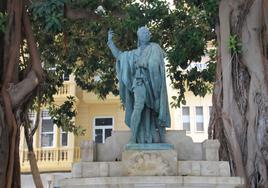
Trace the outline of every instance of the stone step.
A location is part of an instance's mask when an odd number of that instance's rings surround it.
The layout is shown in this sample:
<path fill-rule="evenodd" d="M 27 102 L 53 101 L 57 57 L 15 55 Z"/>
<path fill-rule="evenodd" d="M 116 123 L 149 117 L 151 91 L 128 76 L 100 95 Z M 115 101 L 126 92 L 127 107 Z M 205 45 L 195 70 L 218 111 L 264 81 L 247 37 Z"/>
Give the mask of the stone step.
<path fill-rule="evenodd" d="M 66 179 L 61 182 L 61 187 L 64 188 L 232 188 L 243 185 L 243 179 L 238 177 L 211 177 L 189 176 L 141 176 L 137 177 L 131 176 L 133 177 L 108 177 L 88 178 L 84 178 Z"/>

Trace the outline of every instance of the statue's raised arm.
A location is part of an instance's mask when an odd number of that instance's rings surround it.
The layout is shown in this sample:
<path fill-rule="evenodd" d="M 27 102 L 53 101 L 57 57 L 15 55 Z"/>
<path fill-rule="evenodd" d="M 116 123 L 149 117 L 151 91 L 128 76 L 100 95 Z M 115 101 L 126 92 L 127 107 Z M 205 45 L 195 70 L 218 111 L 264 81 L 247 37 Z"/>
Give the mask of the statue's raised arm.
<path fill-rule="evenodd" d="M 113 39 L 114 32 L 110 29 L 109 28 L 108 35 L 108 40 L 107 44 L 111 51 L 114 57 L 117 59 L 121 52 L 115 45 L 112 39 Z"/>

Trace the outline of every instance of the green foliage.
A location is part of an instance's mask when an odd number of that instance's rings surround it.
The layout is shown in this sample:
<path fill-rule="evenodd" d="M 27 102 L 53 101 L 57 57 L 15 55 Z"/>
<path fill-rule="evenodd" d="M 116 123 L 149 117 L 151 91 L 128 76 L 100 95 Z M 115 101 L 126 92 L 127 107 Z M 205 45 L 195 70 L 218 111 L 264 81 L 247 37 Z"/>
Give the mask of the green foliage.
<path fill-rule="evenodd" d="M 216 38 L 216 35 L 213 29 L 217 21 L 217 10 L 218 0 L 203 1 L 191 0 L 186 1 L 176 1 L 176 7 L 171 18 L 173 19 L 167 27 L 171 29 L 172 38 L 167 51 L 169 63 L 168 68 L 173 87 L 179 90 L 178 96 L 174 97 L 175 101 L 171 103 L 174 106 L 180 106 L 180 103 L 184 104 L 185 100 L 184 93 L 186 88 L 194 93 L 195 95 L 204 96 L 211 91 L 214 74 L 215 64 L 215 61 L 210 61 L 206 62 L 208 68 L 201 71 L 198 71 L 194 68 L 185 72 L 178 69 L 187 69 L 192 62 L 200 62 L 203 55 L 210 55 L 206 52 L 207 42 Z"/>
<path fill-rule="evenodd" d="M 4 33 L 5 32 L 6 22 L 7 17 L 6 14 L 5 14 L 1 12 L 0 13 L 0 34 L 1 32 Z"/>
<path fill-rule="evenodd" d="M 241 53 L 242 44 L 241 43 L 239 40 L 239 38 L 235 35 L 231 35 L 228 42 L 228 47 L 232 54 L 233 53 L 237 54 Z"/>
<path fill-rule="evenodd" d="M 67 99 L 62 105 L 58 106 L 57 106 L 53 104 L 49 106 L 49 113 L 53 120 L 53 123 L 62 128 L 62 130 L 68 132 L 72 132 L 76 135 L 83 135 L 85 131 L 84 129 L 80 127 L 75 125 L 73 120 L 74 120 L 76 113 L 74 106 L 75 100 L 73 96 L 68 96 Z"/>
<path fill-rule="evenodd" d="M 216 62 L 216 51 L 217 50 L 213 49 L 209 51 L 208 50 L 209 59 L 210 60 L 206 62 L 206 69 L 204 69 L 200 71 L 196 67 L 190 70 L 188 73 L 187 85 L 189 86 L 191 92 L 192 91 L 196 97 L 198 94 L 199 96 L 204 97 L 207 93 L 211 93 L 213 88 L 212 82 L 213 83 L 215 79 L 214 76 L 215 76 Z"/>
<path fill-rule="evenodd" d="M 62 19 L 63 21 L 64 4 L 65 0 L 48 0 L 44 1 L 36 1 L 36 3 L 33 3 L 31 7 L 32 11 L 35 16 L 35 21 L 40 23 L 43 24 L 44 30 L 42 31 L 49 32 L 57 33 L 63 30 L 63 24 Z"/>

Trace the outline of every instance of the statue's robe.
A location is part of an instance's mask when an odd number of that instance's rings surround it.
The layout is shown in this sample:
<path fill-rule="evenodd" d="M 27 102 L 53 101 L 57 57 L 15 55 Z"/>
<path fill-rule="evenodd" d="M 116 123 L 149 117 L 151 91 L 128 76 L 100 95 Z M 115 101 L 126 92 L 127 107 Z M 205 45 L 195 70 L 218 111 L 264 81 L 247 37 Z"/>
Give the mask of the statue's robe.
<path fill-rule="evenodd" d="M 116 67 L 117 75 L 119 82 L 119 93 L 125 109 L 125 123 L 131 128 L 130 122 L 134 104 L 134 98 L 133 87 L 135 87 L 135 76 L 137 67 L 143 67 L 142 71 L 144 79 L 144 83 L 146 90 L 146 97 L 145 106 L 142 115 L 138 133 L 138 142 L 151 142 L 147 140 L 153 140 L 152 142 L 156 142 L 157 136 L 156 130 L 158 130 L 159 126 L 170 127 L 170 117 L 168 100 L 166 84 L 166 79 L 164 58 L 165 54 L 159 45 L 155 43 L 150 43 L 141 53 L 139 48 L 131 51 L 126 51 L 121 53 L 118 57 L 116 63 Z M 145 127 L 150 127 L 150 131 L 145 131 Z"/>

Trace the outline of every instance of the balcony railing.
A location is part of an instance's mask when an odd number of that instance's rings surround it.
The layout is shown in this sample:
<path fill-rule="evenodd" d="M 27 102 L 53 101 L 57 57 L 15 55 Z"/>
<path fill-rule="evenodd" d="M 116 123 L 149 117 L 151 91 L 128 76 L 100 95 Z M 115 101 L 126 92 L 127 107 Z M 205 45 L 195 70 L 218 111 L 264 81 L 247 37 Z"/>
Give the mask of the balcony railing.
<path fill-rule="evenodd" d="M 60 95 L 66 95 L 70 93 L 70 85 L 68 84 L 64 84 L 63 86 L 59 88 L 57 94 Z"/>
<path fill-rule="evenodd" d="M 73 162 L 76 162 L 80 160 L 80 150 L 79 146 L 74 148 L 55 148 L 47 149 L 39 148 L 34 150 L 37 161 L 38 166 L 40 171 L 59 171 L 70 170 Z M 20 157 L 22 172 L 28 172 L 30 169 L 28 157 L 28 150 L 21 150 L 20 153 Z"/>
<path fill-rule="evenodd" d="M 76 86 L 74 82 L 65 82 L 62 87 L 58 88 L 57 92 L 56 97 L 64 96 L 68 96 L 71 95 L 76 96 Z"/>

